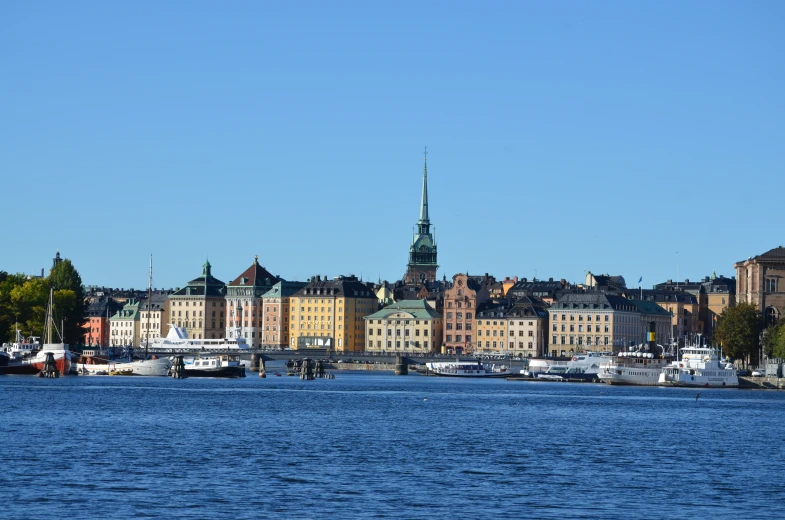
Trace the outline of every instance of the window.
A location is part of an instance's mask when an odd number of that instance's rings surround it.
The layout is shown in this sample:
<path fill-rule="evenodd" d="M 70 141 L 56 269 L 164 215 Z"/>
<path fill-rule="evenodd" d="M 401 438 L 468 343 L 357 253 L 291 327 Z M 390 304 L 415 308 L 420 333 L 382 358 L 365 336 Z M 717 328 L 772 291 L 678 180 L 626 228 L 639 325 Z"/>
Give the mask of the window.
<path fill-rule="evenodd" d="M 447 335 L 446 337 L 446 341 L 449 342 L 453 341 L 452 340 L 452 335 Z"/>
<path fill-rule="evenodd" d="M 466 312 L 465 316 L 467 321 L 472 319 L 472 313 L 470 312 Z M 724 304 L 724 301 L 723 302 Z"/>
<path fill-rule="evenodd" d="M 552 343 L 555 344 L 557 343 L 557 336 L 553 335 L 555 336 L 552 336 Z"/>
<path fill-rule="evenodd" d="M 528 333 L 528 337 L 533 337 L 533 331 L 529 330 Z"/>
<path fill-rule="evenodd" d="M 448 319 L 452 319 L 452 312 L 448 312 L 446 318 Z"/>

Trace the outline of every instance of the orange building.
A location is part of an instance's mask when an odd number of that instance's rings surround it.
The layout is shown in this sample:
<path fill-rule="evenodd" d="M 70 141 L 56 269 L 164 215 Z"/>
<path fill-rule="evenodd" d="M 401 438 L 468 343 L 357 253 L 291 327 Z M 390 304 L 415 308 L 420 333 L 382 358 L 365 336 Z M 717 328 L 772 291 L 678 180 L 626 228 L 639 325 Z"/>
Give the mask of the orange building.
<path fill-rule="evenodd" d="M 101 298 L 90 303 L 87 312 L 86 321 L 83 327 L 84 331 L 83 344 L 87 346 L 109 346 L 109 330 L 110 332 L 109 318 L 117 312 L 123 306 L 116 302 L 110 298 Z"/>

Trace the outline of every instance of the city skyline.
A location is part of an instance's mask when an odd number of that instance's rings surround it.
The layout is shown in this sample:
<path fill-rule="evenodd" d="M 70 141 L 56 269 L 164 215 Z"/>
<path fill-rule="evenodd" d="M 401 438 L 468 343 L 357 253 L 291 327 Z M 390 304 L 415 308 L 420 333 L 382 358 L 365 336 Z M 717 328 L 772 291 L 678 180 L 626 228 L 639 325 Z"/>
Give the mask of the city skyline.
<path fill-rule="evenodd" d="M 713 273 L 732 277 L 734 263 L 784 244 L 767 222 L 777 222 L 778 204 L 767 204 L 766 193 L 784 188 L 785 76 L 777 56 L 785 41 L 779 27 L 785 8 L 778 2 L 674 4 L 608 2 L 596 5 L 442 4 L 264 6 L 241 2 L 225 8 L 196 2 L 187 11 L 175 5 L 19 4 L 3 6 L 0 64 L 9 76 L 1 86 L 0 139 L 8 146 L 0 156 L 7 216 L 0 228 L 7 240 L 0 252 L 0 270 L 33 274 L 49 268 L 55 249 L 74 262 L 86 285 L 146 288 L 149 254 L 154 255 L 156 287 L 183 287 L 209 258 L 217 278 L 228 282 L 244 270 L 256 255 L 269 271 L 288 280 L 352 274 L 371 280 L 401 280 L 419 211 L 423 146 L 428 146 L 429 217 L 439 245 L 438 278 L 464 272 L 581 282 L 585 271 L 623 275 L 633 287 L 642 275 L 644 288 L 669 279 L 699 279 Z"/>

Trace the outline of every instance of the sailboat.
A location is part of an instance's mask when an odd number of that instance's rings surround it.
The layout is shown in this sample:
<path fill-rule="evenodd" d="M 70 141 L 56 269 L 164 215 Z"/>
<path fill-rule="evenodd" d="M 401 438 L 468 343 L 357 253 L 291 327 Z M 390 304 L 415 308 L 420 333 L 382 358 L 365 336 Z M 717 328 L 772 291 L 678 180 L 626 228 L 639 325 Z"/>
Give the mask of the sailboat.
<path fill-rule="evenodd" d="M 83 363 L 79 368 L 79 372 L 84 375 L 123 375 L 146 376 L 167 376 L 172 364 L 171 360 L 166 358 L 158 359 L 159 358 L 148 359 L 148 347 L 150 343 L 150 334 L 152 295 L 152 254 L 150 260 L 149 284 L 148 285 L 146 338 L 144 359 L 128 361 L 109 361 L 106 363 L 95 363 L 88 359 L 88 363 Z"/>
<path fill-rule="evenodd" d="M 25 363 L 34 366 L 38 371 L 43 370 L 48 353 L 52 353 L 58 370 L 63 375 L 69 375 L 72 362 L 72 353 L 68 350 L 68 346 L 63 341 L 62 330 L 58 330 L 54 322 L 53 309 L 53 289 L 50 287 L 50 295 L 47 309 L 45 335 L 45 342 L 41 350 L 33 357 L 25 361 Z M 53 328 L 60 338 L 59 344 L 54 342 Z"/>

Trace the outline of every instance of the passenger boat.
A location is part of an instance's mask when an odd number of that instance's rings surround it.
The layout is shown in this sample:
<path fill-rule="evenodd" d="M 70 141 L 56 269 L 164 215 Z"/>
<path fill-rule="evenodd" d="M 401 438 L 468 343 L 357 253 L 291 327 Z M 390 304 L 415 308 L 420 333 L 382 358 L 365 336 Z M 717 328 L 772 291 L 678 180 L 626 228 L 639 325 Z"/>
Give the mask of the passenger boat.
<path fill-rule="evenodd" d="M 511 375 L 507 367 L 503 365 L 488 364 L 484 364 L 478 361 L 456 361 L 446 362 L 432 362 L 426 363 L 427 373 L 429 375 L 452 377 L 476 378 L 505 377 Z"/>
<path fill-rule="evenodd" d="M 23 363 L 17 360 L 12 360 L 10 355 L 6 352 L 0 351 L 0 375 L 36 375 L 40 370 L 28 363 Z"/>
<path fill-rule="evenodd" d="M 658 385 L 660 375 L 664 367 L 669 363 L 672 358 L 665 355 L 645 351 L 641 348 L 634 351 L 624 351 L 617 353 L 615 357 L 601 364 L 598 374 L 600 381 L 610 384 L 621 385 L 652 386 Z"/>
<path fill-rule="evenodd" d="M 243 337 L 233 338 L 207 339 L 189 339 L 186 328 L 170 325 L 170 329 L 166 337 L 158 339 L 151 344 L 150 350 L 161 352 L 189 352 L 207 350 L 219 350 L 248 349 L 249 345 Z"/>
<path fill-rule="evenodd" d="M 536 378 L 548 380 L 569 381 L 598 381 L 598 375 L 601 363 L 610 361 L 613 355 L 609 353 L 591 352 L 582 352 L 574 355 L 571 360 L 564 364 L 552 365 L 544 372 L 536 374 Z"/>
<path fill-rule="evenodd" d="M 717 349 L 707 346 L 689 346 L 681 349 L 681 360 L 673 361 L 664 368 L 659 376 L 658 384 L 664 386 L 716 387 L 738 387 L 738 378 L 736 370 L 732 364 L 721 362 Z"/>
<path fill-rule="evenodd" d="M 38 337 L 32 336 L 28 338 L 23 338 L 20 330 L 17 327 L 16 332 L 16 341 L 11 343 L 3 343 L 2 348 L 2 352 L 8 354 L 9 360 L 16 360 L 31 356 L 34 353 L 41 349 L 41 345 Z"/>
<path fill-rule="evenodd" d="M 233 378 L 246 377 L 245 368 L 240 361 L 239 356 L 231 355 L 220 355 L 216 356 L 203 356 L 190 359 L 184 359 L 185 377 L 210 377 Z"/>

